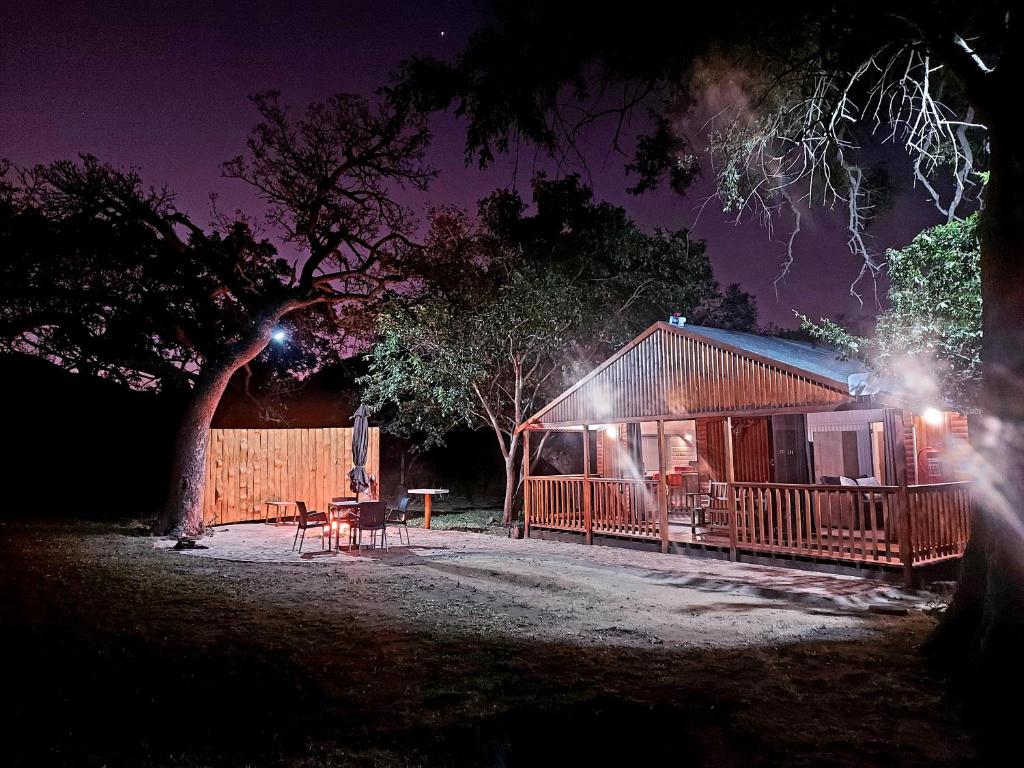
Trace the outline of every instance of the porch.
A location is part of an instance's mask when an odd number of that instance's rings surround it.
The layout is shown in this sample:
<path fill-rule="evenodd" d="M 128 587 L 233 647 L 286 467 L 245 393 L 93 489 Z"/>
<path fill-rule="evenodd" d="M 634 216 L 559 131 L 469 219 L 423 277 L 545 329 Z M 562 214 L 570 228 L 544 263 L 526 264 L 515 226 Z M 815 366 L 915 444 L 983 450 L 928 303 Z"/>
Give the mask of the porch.
<path fill-rule="evenodd" d="M 911 569 L 961 557 L 969 535 L 969 481 L 907 486 L 903 494 L 898 486 L 863 488 L 826 485 L 740 482 L 728 483 L 726 500 L 704 499 L 705 506 L 668 505 L 663 516 L 659 481 L 576 476 L 535 476 L 527 479 L 528 536 L 542 530 L 579 534 L 589 544 L 595 537 L 657 544 L 662 551 L 686 549 L 716 552 L 735 561 L 742 553 L 816 562 L 836 562 L 902 570 L 906 581 L 914 578 Z"/>
<path fill-rule="evenodd" d="M 524 501 L 527 535 L 564 534 L 595 541 L 671 551 L 697 551 L 734 560 L 769 558 L 799 562 L 806 567 L 839 565 L 886 570 L 912 583 L 916 569 L 961 557 L 969 535 L 970 491 L 966 417 L 946 405 L 915 404 L 867 385 L 855 362 L 838 361 L 830 348 L 733 332 L 657 324 L 522 425 L 524 440 Z M 577 454 L 574 473 L 539 473 L 533 468 L 549 438 L 557 435 L 564 453 Z"/>

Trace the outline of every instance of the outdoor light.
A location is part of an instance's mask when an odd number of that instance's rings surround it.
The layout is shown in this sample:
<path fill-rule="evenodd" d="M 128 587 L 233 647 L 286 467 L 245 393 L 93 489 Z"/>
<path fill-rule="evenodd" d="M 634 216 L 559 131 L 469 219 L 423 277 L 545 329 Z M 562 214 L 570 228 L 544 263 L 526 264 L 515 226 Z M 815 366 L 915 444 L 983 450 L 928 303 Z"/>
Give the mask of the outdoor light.
<path fill-rule="evenodd" d="M 618 435 L 618 430 L 616 426 L 612 425 L 607 428 L 606 432 L 608 436 L 612 439 L 616 439 Z"/>
<path fill-rule="evenodd" d="M 943 413 L 935 407 L 928 407 L 923 411 L 922 416 L 926 423 L 933 426 L 939 426 L 943 423 L 944 419 Z"/>
<path fill-rule="evenodd" d="M 283 329 L 278 328 L 272 334 L 272 340 L 280 344 L 280 343 L 284 343 L 287 339 L 287 332 Z"/>

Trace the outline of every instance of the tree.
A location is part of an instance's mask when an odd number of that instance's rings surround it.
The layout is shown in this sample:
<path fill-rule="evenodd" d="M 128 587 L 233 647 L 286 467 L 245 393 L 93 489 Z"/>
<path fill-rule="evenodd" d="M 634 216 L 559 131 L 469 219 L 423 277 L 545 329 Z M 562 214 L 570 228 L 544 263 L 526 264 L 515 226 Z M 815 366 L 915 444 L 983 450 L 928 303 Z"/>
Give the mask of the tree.
<path fill-rule="evenodd" d="M 758 314 L 756 297 L 742 289 L 739 283 L 731 283 L 724 292 L 719 292 L 717 288 L 698 306 L 693 320 L 697 324 L 750 333 L 758 331 Z"/>
<path fill-rule="evenodd" d="M 231 377 L 263 352 L 281 326 L 319 337 L 337 327 L 338 319 L 383 296 L 387 288 L 402 280 L 402 262 L 415 247 L 410 238 L 416 224 L 407 209 L 392 197 L 395 186 L 425 187 L 432 174 L 422 161 L 429 137 L 422 118 L 385 104 L 375 106 L 359 96 L 339 95 L 311 106 L 295 120 L 271 93 L 253 98 L 261 118 L 249 136 L 247 153 L 224 164 L 224 174 L 253 186 L 267 206 L 267 225 L 280 242 L 301 255 L 294 268 L 278 257 L 270 241 L 257 239 L 246 221 L 222 222 L 222 231 L 206 231 L 175 206 L 170 192 L 145 188 L 136 172 L 111 168 L 90 157 L 23 170 L 8 168 L 2 237 L 17 243 L 3 267 L 19 280 L 12 292 L 15 302 L 4 307 L 5 346 L 35 352 L 78 372 L 115 377 L 132 386 L 176 384 L 187 391 L 188 402 L 178 430 L 170 494 L 157 526 L 158 531 L 195 533 L 202 529 L 201 511 L 207 432 L 218 403 Z"/>
<path fill-rule="evenodd" d="M 455 210 L 436 211 L 423 257 L 436 268 L 427 270 L 421 293 L 404 297 L 379 317 L 379 339 L 369 355 L 370 374 L 363 379 L 365 401 L 380 411 L 390 411 L 389 430 L 405 435 L 417 434 L 425 445 L 440 443 L 457 426 L 493 430 L 505 467 L 504 521 L 511 522 L 518 481 L 520 438 L 515 429 L 540 405 L 656 319 L 663 319 L 676 310 L 689 314 L 703 301 L 720 299 L 702 243 L 689 240 L 686 232 L 643 234 L 618 207 L 592 201 L 591 192 L 574 177 L 554 181 L 541 177 L 534 182 L 535 215 L 529 215 L 517 194 L 501 191 L 482 201 L 477 223 Z"/>
<path fill-rule="evenodd" d="M 980 249 L 977 232 L 979 215 L 973 214 L 967 218 L 936 226 L 918 234 L 907 247 L 887 251 L 886 260 L 889 283 L 886 309 L 878 316 L 874 334 L 862 337 L 850 332 L 840 323 L 823 317 L 818 324 L 801 315 L 801 327 L 814 337 L 838 347 L 847 355 L 869 361 L 880 373 L 893 380 L 901 380 L 907 365 L 929 372 L 927 376 L 914 377 L 921 390 L 914 393 L 922 401 L 942 397 L 963 407 L 971 407 L 977 402 L 982 376 L 981 356 L 982 324 Z"/>
<path fill-rule="evenodd" d="M 871 184 L 870 143 L 891 142 L 907 152 L 915 178 L 950 220 L 957 218 L 981 186 L 978 171 L 988 171 L 980 226 L 984 380 L 980 397 L 986 433 L 976 434 L 979 463 L 990 468 L 991 481 L 975 486 L 979 514 L 956 597 L 934 645 L 951 664 L 981 664 L 988 681 L 1020 680 L 1024 671 L 1018 651 L 1024 638 L 1024 420 L 1020 384 L 1024 368 L 1024 198 L 1016 193 L 1024 179 L 1024 156 L 1014 95 L 1024 73 L 1024 18 L 1013 2 L 835 0 L 752 6 L 738 14 L 734 6 L 704 6 L 699 19 L 690 6 L 633 5 L 629 14 L 595 15 L 585 4 L 499 3 L 493 22 L 475 35 L 453 65 L 422 59 L 408 61 L 390 95 L 397 101 L 454 110 L 468 119 L 467 152 L 485 162 L 524 139 L 563 158 L 580 153 L 580 133 L 603 116 L 613 119 L 613 149 L 622 151 L 623 128 L 636 111 L 649 109 L 651 130 L 637 139 L 631 167 L 642 190 L 664 178 L 681 190 L 701 171 L 700 157 L 717 156 L 712 168 L 724 207 L 774 220 L 787 210 L 791 216 L 790 257 L 805 206 L 818 202 L 847 209 L 851 249 L 863 258 L 862 276 L 874 276 L 882 266 L 863 236 L 881 187 Z M 713 125 L 708 148 L 693 140 L 686 117 L 709 96 L 705 85 L 730 86 L 724 118 Z"/>

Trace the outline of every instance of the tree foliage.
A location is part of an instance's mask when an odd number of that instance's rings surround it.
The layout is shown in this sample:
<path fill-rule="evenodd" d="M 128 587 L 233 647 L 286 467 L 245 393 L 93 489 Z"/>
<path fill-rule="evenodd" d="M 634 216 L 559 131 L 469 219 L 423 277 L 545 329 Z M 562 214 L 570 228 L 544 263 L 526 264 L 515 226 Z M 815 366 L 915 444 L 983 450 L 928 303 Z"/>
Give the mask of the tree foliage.
<path fill-rule="evenodd" d="M 739 323 L 756 322 L 756 309 L 747 295 L 732 285 L 724 298 L 714 280 L 702 243 L 690 240 L 686 232 L 645 234 L 618 207 L 592 200 L 591 192 L 575 176 L 553 181 L 542 177 L 534 183 L 535 214 L 529 215 L 517 194 L 500 190 L 481 202 L 477 221 L 449 208 L 435 211 L 423 258 L 437 269 L 425 269 L 419 293 L 397 300 L 378 320 L 379 340 L 369 355 L 370 374 L 363 379 L 366 402 L 383 413 L 390 413 L 389 429 L 399 434 L 418 436 L 424 446 L 440 443 L 449 431 L 460 426 L 493 430 L 507 468 L 506 519 L 510 516 L 518 442 L 515 428 L 542 404 L 652 322 L 678 310 L 691 316 L 701 306 L 708 307 L 707 315 L 724 318 L 733 310 Z"/>
<path fill-rule="evenodd" d="M 738 217 L 750 214 L 772 227 L 780 222 L 791 232 L 783 273 L 792 261 L 803 214 L 814 204 L 846 209 L 850 250 L 864 260 L 858 279 L 879 274 L 883 264 L 864 233 L 889 201 L 888 174 L 869 138 L 903 148 L 911 160 L 915 179 L 949 220 L 970 211 L 980 190 L 987 149 L 983 103 L 993 95 L 982 80 L 1007 43 L 1009 3 L 885 2 L 838 0 L 827 3 L 794 1 L 781 10 L 765 3 L 744 8 L 641 3 L 626 14 L 592 14 L 585 3 L 498 2 L 492 17 L 451 64 L 416 58 L 405 61 L 390 92 L 398 102 L 450 109 L 467 120 L 466 155 L 486 165 L 499 153 L 529 142 L 561 161 L 585 162 L 591 127 L 604 120 L 614 149 L 637 178 L 632 191 L 643 192 L 665 182 L 683 192 L 701 172 L 712 175 L 722 208 Z M 629 137 L 626 130 L 639 124 L 639 133 Z"/>
<path fill-rule="evenodd" d="M 840 324 L 823 317 L 818 324 L 801 315 L 802 327 L 815 337 L 839 347 L 848 355 L 870 361 L 885 377 L 898 381 L 905 379 L 908 370 L 927 370 L 935 377 L 937 390 L 943 396 L 962 407 L 976 405 L 981 378 L 982 310 L 978 214 L 925 230 L 904 248 L 886 253 L 890 285 L 887 294 L 888 308 L 878 317 L 874 335 L 863 337 L 850 333 Z"/>

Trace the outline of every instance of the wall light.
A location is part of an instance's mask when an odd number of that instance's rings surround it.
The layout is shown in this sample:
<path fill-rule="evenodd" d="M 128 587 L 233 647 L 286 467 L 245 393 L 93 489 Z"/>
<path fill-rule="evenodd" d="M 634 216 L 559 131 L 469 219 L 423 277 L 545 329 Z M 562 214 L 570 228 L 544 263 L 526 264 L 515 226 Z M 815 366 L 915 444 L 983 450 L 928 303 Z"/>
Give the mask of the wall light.
<path fill-rule="evenodd" d="M 944 422 L 944 416 L 943 412 L 936 408 L 932 407 L 927 407 L 922 413 L 922 417 L 927 424 L 934 426 L 941 426 Z"/>

